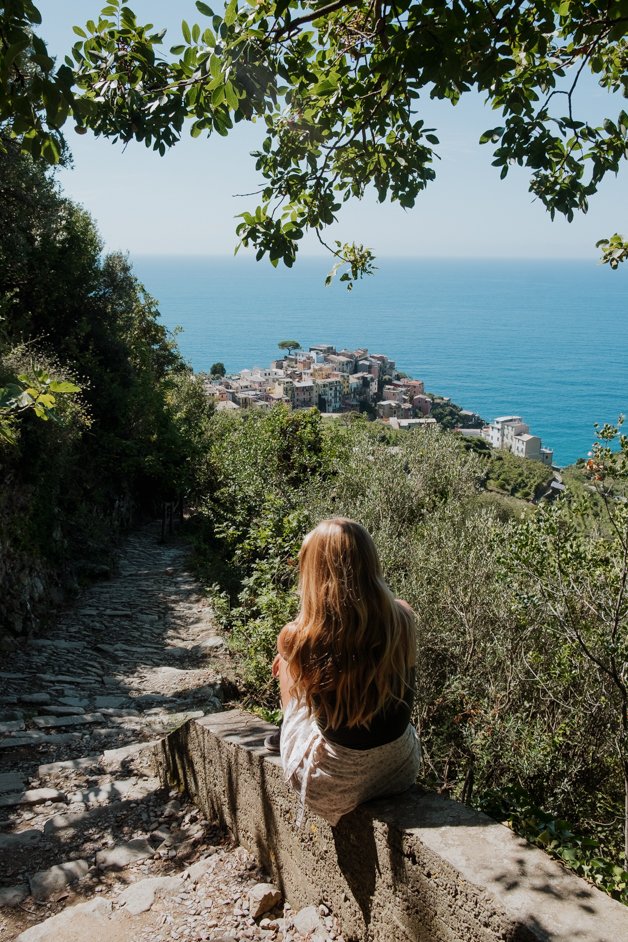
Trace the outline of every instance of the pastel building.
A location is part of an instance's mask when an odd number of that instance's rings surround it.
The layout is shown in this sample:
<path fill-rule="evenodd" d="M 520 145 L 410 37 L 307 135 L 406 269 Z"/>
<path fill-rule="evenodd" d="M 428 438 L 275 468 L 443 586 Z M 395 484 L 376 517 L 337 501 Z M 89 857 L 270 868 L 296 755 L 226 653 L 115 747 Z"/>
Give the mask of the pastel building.
<path fill-rule="evenodd" d="M 385 400 L 391 400 L 400 403 L 404 402 L 405 396 L 404 388 L 391 385 L 386 385 L 383 387 L 382 398 Z"/>
<path fill-rule="evenodd" d="M 402 414 L 402 407 L 400 403 L 391 399 L 379 401 L 376 405 L 376 414 L 379 419 L 386 419 L 399 418 Z"/>
<path fill-rule="evenodd" d="M 316 404 L 321 412 L 339 412 L 341 408 L 342 394 L 343 393 L 342 382 L 340 377 L 318 378 L 315 383 L 316 397 Z"/>
<path fill-rule="evenodd" d="M 346 356 L 333 354 L 326 357 L 326 362 L 329 363 L 333 370 L 342 373 L 350 374 L 354 372 L 354 365 L 355 361 L 351 358 Z"/>
<path fill-rule="evenodd" d="M 396 418 L 392 417 L 389 422 L 389 426 L 394 429 L 399 431 L 428 430 L 435 429 L 437 424 L 436 420 L 432 418 Z"/>
<path fill-rule="evenodd" d="M 296 381 L 293 385 L 294 396 L 293 403 L 295 409 L 304 408 L 309 408 L 315 405 L 315 384 L 313 380 L 306 380 L 304 381 Z"/>

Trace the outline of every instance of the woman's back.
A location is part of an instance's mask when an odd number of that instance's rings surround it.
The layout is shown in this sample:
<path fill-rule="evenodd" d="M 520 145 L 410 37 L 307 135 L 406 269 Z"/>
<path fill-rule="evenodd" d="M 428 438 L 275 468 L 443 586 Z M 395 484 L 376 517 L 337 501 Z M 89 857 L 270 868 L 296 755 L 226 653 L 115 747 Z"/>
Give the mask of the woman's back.
<path fill-rule="evenodd" d="M 400 700 L 393 700 L 372 717 L 367 725 L 349 727 L 345 724 L 333 729 L 322 727 L 318 724 L 324 736 L 332 742 L 352 749 L 365 750 L 379 747 L 393 741 L 402 735 L 410 722 L 414 700 L 415 688 L 415 667 L 409 673 L 405 696 Z"/>
<path fill-rule="evenodd" d="M 420 761 L 418 739 L 410 721 L 414 694 L 415 636 L 414 616 L 408 605 L 395 599 L 382 577 L 378 555 L 369 533 L 359 524 L 343 517 L 324 521 L 305 538 L 300 554 L 300 608 L 296 619 L 282 630 L 278 639 L 280 687 L 285 711 L 280 750 L 287 779 L 300 790 L 304 801 L 332 822 L 369 797 L 402 791 L 414 782 Z"/>

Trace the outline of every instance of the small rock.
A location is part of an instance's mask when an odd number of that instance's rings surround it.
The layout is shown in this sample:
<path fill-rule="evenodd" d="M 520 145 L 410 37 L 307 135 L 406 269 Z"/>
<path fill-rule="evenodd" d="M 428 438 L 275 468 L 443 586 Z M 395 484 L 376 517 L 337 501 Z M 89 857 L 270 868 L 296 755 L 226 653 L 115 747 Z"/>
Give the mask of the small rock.
<path fill-rule="evenodd" d="M 179 877 L 157 877 L 141 880 L 132 884 L 119 895 L 118 902 L 126 907 L 126 911 L 131 915 L 138 915 L 151 909 L 157 897 L 164 895 L 171 895 L 178 892 L 184 881 Z"/>
<path fill-rule="evenodd" d="M 282 894 L 274 885 L 267 883 L 257 883 L 249 892 L 249 911 L 252 918 L 258 918 L 271 910 L 281 902 L 282 898 Z"/>
<path fill-rule="evenodd" d="M 62 939 L 98 939 L 109 936 L 106 917 L 112 912 L 112 902 L 101 898 L 96 898 L 87 902 L 65 909 L 60 913 L 28 929 L 17 937 L 16 942 L 55 942 Z"/>
<path fill-rule="evenodd" d="M 216 636 L 211 636 L 200 641 L 195 647 L 200 650 L 205 650 L 220 649 L 225 647 L 225 642 L 223 638 Z"/>
<path fill-rule="evenodd" d="M 297 931 L 303 935 L 310 933 L 321 932 L 324 934 L 324 927 L 322 926 L 319 912 L 317 906 L 308 906 L 298 911 L 293 918 L 294 926 Z"/>
<path fill-rule="evenodd" d="M 215 863 L 213 859 L 210 857 L 198 861 L 184 871 L 183 876 L 188 878 L 193 883 L 197 883 L 202 877 L 207 872 L 214 869 Z"/>

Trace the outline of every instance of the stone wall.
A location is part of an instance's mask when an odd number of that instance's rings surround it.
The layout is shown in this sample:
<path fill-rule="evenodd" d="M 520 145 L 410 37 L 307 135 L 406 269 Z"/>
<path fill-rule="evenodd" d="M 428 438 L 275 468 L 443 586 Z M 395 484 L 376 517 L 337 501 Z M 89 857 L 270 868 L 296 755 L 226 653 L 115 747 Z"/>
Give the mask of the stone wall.
<path fill-rule="evenodd" d="M 500 824 L 462 804 L 414 789 L 404 795 L 363 805 L 333 828 L 309 811 L 300 830 L 295 827 L 298 797 L 285 785 L 279 758 L 268 754 L 262 742 L 272 726 L 237 710 L 190 721 L 168 737 L 157 749 L 164 781 L 187 792 L 208 816 L 226 825 L 239 843 L 256 854 L 293 906 L 299 907 L 324 901 L 341 920 L 345 942 L 548 942 L 615 942 L 628 937 L 628 910 L 571 873 Z"/>

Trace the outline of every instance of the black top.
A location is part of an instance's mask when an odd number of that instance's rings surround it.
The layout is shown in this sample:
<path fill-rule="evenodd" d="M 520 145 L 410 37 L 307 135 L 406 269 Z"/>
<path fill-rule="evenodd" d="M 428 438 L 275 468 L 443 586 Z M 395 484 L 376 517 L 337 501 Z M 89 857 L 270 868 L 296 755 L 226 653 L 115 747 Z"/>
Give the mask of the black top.
<path fill-rule="evenodd" d="M 404 733 L 410 721 L 415 692 L 415 667 L 410 672 L 403 701 L 392 701 L 390 705 L 375 715 L 367 726 L 360 726 L 352 727 L 342 726 L 333 730 L 321 728 L 323 735 L 330 741 L 347 748 L 359 750 L 368 750 L 392 742 Z"/>

